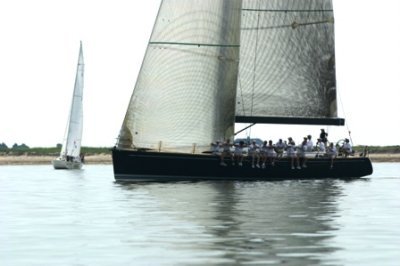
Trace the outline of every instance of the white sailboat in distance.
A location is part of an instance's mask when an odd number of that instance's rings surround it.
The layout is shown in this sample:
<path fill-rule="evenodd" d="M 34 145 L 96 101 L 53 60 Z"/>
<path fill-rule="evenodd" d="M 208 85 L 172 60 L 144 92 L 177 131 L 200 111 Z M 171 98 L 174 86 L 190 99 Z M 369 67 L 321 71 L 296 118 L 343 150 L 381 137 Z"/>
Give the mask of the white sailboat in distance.
<path fill-rule="evenodd" d="M 59 157 L 52 161 L 53 167 L 56 169 L 81 169 L 83 162 L 83 157 L 80 152 L 81 148 L 82 133 L 83 125 L 83 107 L 82 103 L 83 97 L 84 73 L 84 65 L 82 45 L 82 40 L 80 46 L 75 83 L 70 112 L 60 155 Z"/>

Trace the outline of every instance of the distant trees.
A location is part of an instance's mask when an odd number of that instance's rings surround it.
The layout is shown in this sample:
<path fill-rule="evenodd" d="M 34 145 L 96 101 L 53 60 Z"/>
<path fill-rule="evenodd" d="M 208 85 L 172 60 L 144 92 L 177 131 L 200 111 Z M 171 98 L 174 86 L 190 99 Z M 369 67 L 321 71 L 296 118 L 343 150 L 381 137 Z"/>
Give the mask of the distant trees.
<path fill-rule="evenodd" d="M 7 145 L 3 142 L 3 143 L 0 144 L 0 151 L 7 151 L 9 149 Z"/>
<path fill-rule="evenodd" d="M 18 151 L 28 151 L 30 149 L 27 145 L 23 143 L 24 144 L 18 145 L 16 142 L 10 149 L 4 142 L 0 144 L 0 150 L 1 152 Z"/>
<path fill-rule="evenodd" d="M 11 149 L 14 150 L 21 151 L 25 150 L 29 150 L 29 147 L 25 144 L 24 143 L 20 145 L 19 146 L 16 142 L 12 147 Z"/>
<path fill-rule="evenodd" d="M 10 148 L 4 143 L 0 143 L 0 156 L 9 155 L 46 155 L 57 156 L 62 148 L 62 144 L 59 143 L 52 147 L 32 147 L 32 148 L 27 145 L 23 143 L 19 145 L 20 144 L 14 143 Z M 111 154 L 111 147 L 82 147 L 81 152 L 87 155 L 98 154 Z"/>

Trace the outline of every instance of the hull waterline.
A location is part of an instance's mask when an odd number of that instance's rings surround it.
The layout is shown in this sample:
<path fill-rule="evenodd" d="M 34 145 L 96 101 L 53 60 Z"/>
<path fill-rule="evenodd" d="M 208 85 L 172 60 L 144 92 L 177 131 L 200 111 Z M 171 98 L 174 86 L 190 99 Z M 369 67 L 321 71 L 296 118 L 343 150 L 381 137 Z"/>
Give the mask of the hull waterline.
<path fill-rule="evenodd" d="M 291 169 L 290 159 L 284 158 L 276 161 L 275 166 L 267 165 L 265 169 L 257 168 L 252 168 L 250 161 L 245 160 L 242 166 L 232 165 L 230 161 L 227 161 L 227 166 L 221 166 L 220 161 L 218 156 L 210 155 L 205 155 L 171 153 L 147 152 L 127 150 L 113 149 L 112 154 L 115 180 L 126 182 L 161 181 L 186 181 L 209 180 L 277 180 L 304 179 L 324 179 L 328 178 L 351 179 L 358 178 L 372 174 L 372 165 L 369 158 L 360 157 L 346 158 L 339 158 L 335 159 L 333 168 L 330 167 L 330 159 L 326 158 L 315 158 L 307 160 L 307 168 L 295 169 Z"/>
<path fill-rule="evenodd" d="M 54 169 L 60 170 L 61 169 L 81 169 L 82 167 L 82 163 L 80 162 L 73 162 L 64 160 L 60 160 L 56 159 L 57 160 L 53 160 L 52 162 Z"/>

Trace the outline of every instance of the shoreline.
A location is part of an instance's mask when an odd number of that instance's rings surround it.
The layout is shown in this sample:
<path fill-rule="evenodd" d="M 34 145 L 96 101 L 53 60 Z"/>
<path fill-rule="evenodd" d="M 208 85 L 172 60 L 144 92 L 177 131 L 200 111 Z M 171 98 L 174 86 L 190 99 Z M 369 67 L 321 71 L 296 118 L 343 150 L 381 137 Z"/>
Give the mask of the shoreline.
<path fill-rule="evenodd" d="M 48 164 L 51 165 L 51 161 L 57 157 L 53 156 L 43 155 L 44 156 L 32 155 L 21 155 L 17 156 L 13 155 L 4 155 L 0 157 L 0 166 L 3 165 L 44 165 Z M 111 154 L 98 154 L 94 155 L 89 155 L 85 156 L 85 164 L 112 164 Z M 380 154 L 374 153 L 376 154 L 370 154 L 369 157 L 373 163 L 380 162 L 400 162 L 400 153 L 388 154 Z"/>
<path fill-rule="evenodd" d="M 400 153 L 396 153 L 388 154 L 385 153 L 381 154 L 376 153 L 374 154 L 370 154 L 369 157 L 373 163 L 376 162 L 400 162 Z"/>
<path fill-rule="evenodd" d="M 36 155 L 18 155 L 20 156 L 12 155 L 5 155 L 0 157 L 0 166 L 3 165 L 41 165 L 52 164 L 52 160 L 56 159 L 56 156 L 42 155 L 44 156 Z M 89 155 L 85 156 L 85 164 L 112 164 L 111 154 L 98 154 L 96 155 Z"/>

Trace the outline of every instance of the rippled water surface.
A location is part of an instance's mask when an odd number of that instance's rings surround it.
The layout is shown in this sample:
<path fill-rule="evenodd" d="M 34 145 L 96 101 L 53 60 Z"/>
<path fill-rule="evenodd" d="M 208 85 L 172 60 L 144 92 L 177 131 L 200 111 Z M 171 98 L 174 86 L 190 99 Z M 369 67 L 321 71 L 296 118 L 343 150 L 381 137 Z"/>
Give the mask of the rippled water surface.
<path fill-rule="evenodd" d="M 51 166 L 0 166 L 0 265 L 181 265 L 396 265 L 400 265 L 400 163 L 376 163 L 374 167 L 374 174 L 368 178 L 351 181 L 329 180 L 262 182 L 194 182 L 135 184 L 119 184 L 114 182 L 111 165 L 87 165 L 84 170 L 73 171 L 53 170 Z"/>

